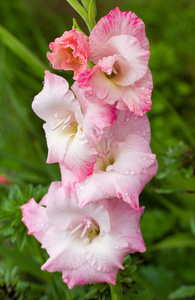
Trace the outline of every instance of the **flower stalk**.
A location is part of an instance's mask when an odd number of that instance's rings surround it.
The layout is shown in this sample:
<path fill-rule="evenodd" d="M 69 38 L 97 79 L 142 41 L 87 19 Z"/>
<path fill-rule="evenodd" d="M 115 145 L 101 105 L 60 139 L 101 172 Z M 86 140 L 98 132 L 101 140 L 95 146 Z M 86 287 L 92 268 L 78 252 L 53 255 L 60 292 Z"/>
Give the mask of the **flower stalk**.
<path fill-rule="evenodd" d="M 87 2 L 85 2 L 85 7 L 84 7 L 76 0 L 67 0 L 67 1 L 74 9 L 82 18 L 85 22 L 89 30 L 90 33 L 91 31 L 95 25 L 96 24 L 95 19 L 96 11 L 96 7 L 95 0 L 92 0 L 88 1 L 88 10 L 87 7 Z"/>
<path fill-rule="evenodd" d="M 117 284 L 116 285 L 110 284 L 111 300 L 122 300 L 122 293 L 121 286 L 117 281 Z"/>

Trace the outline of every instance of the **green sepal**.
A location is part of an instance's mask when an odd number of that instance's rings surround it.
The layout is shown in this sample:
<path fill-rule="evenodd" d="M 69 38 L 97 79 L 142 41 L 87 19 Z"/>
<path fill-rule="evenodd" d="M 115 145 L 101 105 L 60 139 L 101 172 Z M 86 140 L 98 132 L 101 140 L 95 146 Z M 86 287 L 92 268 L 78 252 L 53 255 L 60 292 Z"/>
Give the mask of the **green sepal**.
<path fill-rule="evenodd" d="M 81 2 L 83 5 L 83 6 L 86 10 L 87 11 L 88 11 L 90 0 L 81 0 Z"/>
<path fill-rule="evenodd" d="M 95 25 L 96 21 L 95 23 L 96 14 L 97 16 L 96 4 L 95 0 L 90 0 L 88 8 L 88 16 L 90 23 Z"/>
<path fill-rule="evenodd" d="M 80 28 L 75 18 L 73 18 L 73 24 L 72 29 L 75 29 L 81 32 L 83 32 Z"/>

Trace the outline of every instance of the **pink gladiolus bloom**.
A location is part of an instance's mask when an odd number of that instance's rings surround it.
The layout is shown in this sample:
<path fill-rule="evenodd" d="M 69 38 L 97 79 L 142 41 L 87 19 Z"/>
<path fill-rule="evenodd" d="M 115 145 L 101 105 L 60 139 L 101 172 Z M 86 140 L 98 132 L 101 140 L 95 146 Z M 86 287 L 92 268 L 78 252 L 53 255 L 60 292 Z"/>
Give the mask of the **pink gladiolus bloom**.
<path fill-rule="evenodd" d="M 78 82 L 75 82 L 72 87 L 72 89 L 76 96 L 79 102 L 84 116 L 83 121 L 83 130 L 87 136 L 88 140 L 96 144 L 101 138 L 107 127 L 111 126 L 116 119 L 117 117 L 116 112 L 116 108 L 107 104 L 92 103 L 90 102 L 85 98 L 84 91 L 78 87 Z"/>
<path fill-rule="evenodd" d="M 142 116 L 138 116 L 128 111 L 119 111 L 117 119 L 110 128 L 108 127 L 100 142 L 96 145 L 97 159 L 93 169 L 93 173 L 83 182 L 76 182 L 76 190 L 80 207 L 82 207 L 89 203 L 97 201 L 104 197 L 108 198 L 113 197 L 123 198 L 123 200 L 127 202 L 134 208 L 139 208 L 139 195 L 144 187 L 157 172 L 157 163 L 155 154 L 152 154 L 149 144 L 150 140 L 150 125 L 146 115 Z M 66 179 L 63 175 L 65 171 L 61 165 L 62 180 Z"/>
<path fill-rule="evenodd" d="M 63 279 L 71 289 L 76 285 L 81 285 L 96 282 L 105 282 L 115 284 L 116 276 L 119 268 L 124 269 L 122 264 L 125 256 L 129 253 L 136 252 L 145 252 L 145 247 L 139 225 L 139 220 L 144 208 L 137 210 L 132 209 L 127 203 L 116 198 L 108 199 L 103 199 L 99 202 L 90 204 L 80 209 L 78 206 L 78 201 L 74 190 L 68 190 L 63 187 L 55 189 L 58 184 L 54 183 L 54 186 L 44 198 L 44 207 L 36 203 L 33 198 L 26 204 L 21 207 L 23 215 L 22 220 L 28 229 L 28 234 L 34 235 L 36 238 L 48 252 L 49 258 L 41 269 L 51 272 L 61 271 Z"/>
<path fill-rule="evenodd" d="M 47 163 L 63 162 L 67 166 L 77 175 L 77 177 L 81 180 L 92 173 L 94 164 L 96 160 L 96 150 L 92 143 L 90 143 L 82 129 L 83 117 L 79 102 L 74 98 L 74 94 L 69 89 L 68 82 L 63 78 L 57 75 L 52 74 L 48 71 L 46 71 L 44 87 L 42 91 L 35 97 L 32 106 L 35 113 L 46 122 L 43 126 L 46 134 L 48 149 Z"/>
<path fill-rule="evenodd" d="M 74 70 L 74 75 L 73 79 L 77 80 L 79 75 L 82 71 L 86 70 L 87 65 L 88 53 L 89 52 L 88 47 L 88 37 L 83 33 L 77 30 L 73 29 L 74 30 L 64 32 L 64 33 L 60 38 L 56 38 L 55 41 L 49 44 L 50 49 L 53 51 L 52 53 L 48 52 L 47 57 L 52 65 L 54 69 L 70 70 Z"/>
<path fill-rule="evenodd" d="M 121 12 L 117 7 L 98 22 L 93 29 L 89 38 L 89 58 L 95 65 L 93 69 L 89 69 L 81 73 L 78 79 L 79 85 L 85 91 L 85 95 L 89 101 L 94 102 L 95 96 L 100 103 L 104 103 L 112 104 L 117 103 L 117 108 L 123 110 L 127 109 L 139 115 L 142 115 L 151 109 L 151 94 L 153 85 L 151 73 L 148 67 L 148 62 L 150 53 L 149 48 L 149 44 L 145 32 L 145 26 L 142 20 L 137 17 L 133 12 Z"/>

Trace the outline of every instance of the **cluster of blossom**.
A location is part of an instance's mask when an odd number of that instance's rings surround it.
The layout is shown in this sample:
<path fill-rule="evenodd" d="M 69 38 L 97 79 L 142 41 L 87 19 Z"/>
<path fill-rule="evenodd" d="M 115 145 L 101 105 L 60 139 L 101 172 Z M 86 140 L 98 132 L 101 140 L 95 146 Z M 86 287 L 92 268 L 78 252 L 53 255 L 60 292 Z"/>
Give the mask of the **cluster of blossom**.
<path fill-rule="evenodd" d="M 117 7 L 98 22 L 93 29 L 89 37 L 80 31 L 74 29 L 65 33 L 49 45 L 53 53 L 46 54 L 54 69 L 74 70 L 74 82 L 71 92 L 67 81 L 62 77 L 46 71 L 43 90 L 35 97 L 32 106 L 35 113 L 45 121 L 44 128 L 46 135 L 48 150 L 47 163 L 59 163 L 62 177 L 61 181 L 52 183 L 48 192 L 38 205 L 33 198 L 26 204 L 22 206 L 23 220 L 29 231 L 42 245 L 47 251 L 50 257 L 41 268 L 50 272 L 61 271 L 63 279 L 71 289 L 73 286 L 96 282 L 105 282 L 115 284 L 116 276 L 119 268 L 123 269 L 123 262 L 125 255 L 135 252 L 145 252 L 145 246 L 140 229 L 139 220 L 144 208 L 139 206 L 139 196 L 143 188 L 157 172 L 156 154 L 152 154 L 150 147 L 150 125 L 145 112 L 150 110 L 151 106 L 152 76 L 148 67 L 149 51 L 149 44 L 146 37 L 144 23 L 132 12 L 121 12 Z M 87 68 L 88 60 L 93 67 Z"/>

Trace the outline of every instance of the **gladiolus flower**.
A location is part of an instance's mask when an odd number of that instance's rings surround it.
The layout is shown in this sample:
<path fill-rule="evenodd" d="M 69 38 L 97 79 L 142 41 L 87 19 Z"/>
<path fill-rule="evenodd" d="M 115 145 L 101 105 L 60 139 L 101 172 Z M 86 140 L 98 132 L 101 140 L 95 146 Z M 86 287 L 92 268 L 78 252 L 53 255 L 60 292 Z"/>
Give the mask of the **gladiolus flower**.
<path fill-rule="evenodd" d="M 22 220 L 29 230 L 28 234 L 33 234 L 47 251 L 50 257 L 42 267 L 41 269 L 51 272 L 61 271 L 63 279 L 71 289 L 76 285 L 81 285 L 96 282 L 105 282 L 115 284 L 116 276 L 119 268 L 124 269 L 122 264 L 125 256 L 129 253 L 136 252 L 145 252 L 145 247 L 139 225 L 139 220 L 144 208 L 137 210 L 132 209 L 128 204 L 116 198 L 108 199 L 101 199 L 99 203 L 90 204 L 80 209 L 78 206 L 78 201 L 74 190 L 68 190 L 63 187 L 59 188 L 58 184 L 54 183 L 53 192 L 50 191 L 44 198 L 44 202 L 47 206 L 43 207 L 32 199 L 26 204 L 21 207 L 23 214 Z"/>
<path fill-rule="evenodd" d="M 145 32 L 145 27 L 143 21 L 137 17 L 133 12 L 121 12 L 117 7 L 98 22 L 93 29 L 89 38 L 89 58 L 95 65 L 93 69 L 89 69 L 81 73 L 78 79 L 79 85 L 85 91 L 85 95 L 89 101 L 93 102 L 96 95 L 97 101 L 111 104 L 116 103 L 118 109 L 131 111 L 138 115 L 142 115 L 151 109 L 151 92 L 153 87 L 151 73 L 148 67 L 148 62 L 150 53 L 149 48 L 149 44 Z"/>
<path fill-rule="evenodd" d="M 88 53 L 89 52 L 88 47 L 88 37 L 83 33 L 77 30 L 73 29 L 74 30 L 64 32 L 64 34 L 60 38 L 56 38 L 55 41 L 49 44 L 50 49 L 53 51 L 52 53 L 48 52 L 47 57 L 52 65 L 53 69 L 66 70 L 74 70 L 74 75 L 73 79 L 77 80 L 79 75 L 82 71 L 86 70 L 87 65 Z"/>
<path fill-rule="evenodd" d="M 138 116 L 127 111 L 119 111 L 117 115 L 117 119 L 112 126 L 107 128 L 99 143 L 96 145 L 97 159 L 93 169 L 93 173 L 83 182 L 76 182 L 76 190 L 80 206 L 81 207 L 86 204 L 100 200 L 103 197 L 115 197 L 122 198 L 134 208 L 139 208 L 139 195 L 144 187 L 157 172 L 157 163 L 155 154 L 152 154 L 149 144 L 150 140 L 150 126 L 146 115 L 142 116 Z M 63 174 L 65 171 L 61 165 L 62 179 L 64 182 L 64 178 Z"/>
<path fill-rule="evenodd" d="M 67 166 L 75 173 L 80 180 L 93 172 L 93 166 L 96 160 L 96 150 L 92 143 L 90 143 L 82 129 L 83 117 L 79 102 L 74 98 L 74 94 L 70 91 L 68 83 L 64 78 L 46 71 L 44 87 L 42 91 L 35 97 L 32 106 L 35 113 L 46 122 L 43 126 L 46 134 L 48 149 L 47 163 L 63 162 Z"/>

